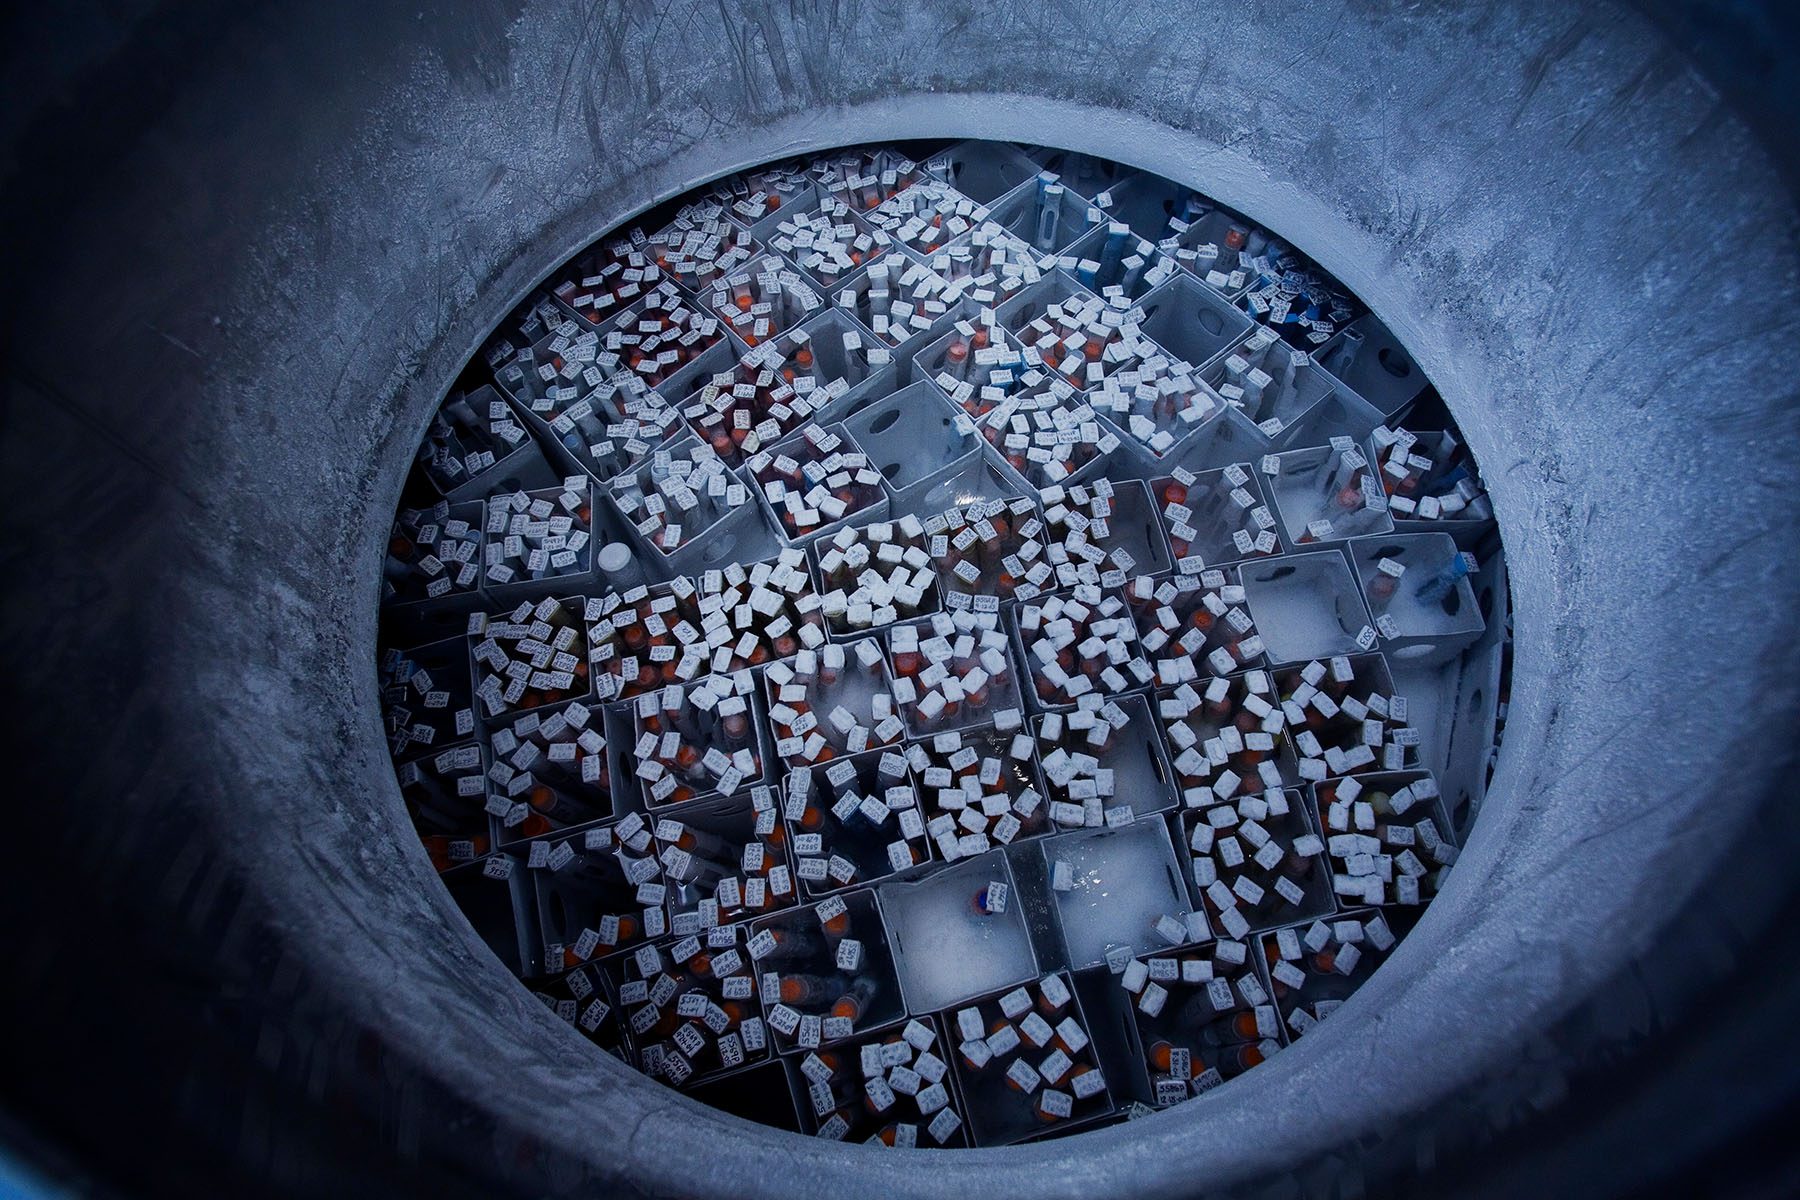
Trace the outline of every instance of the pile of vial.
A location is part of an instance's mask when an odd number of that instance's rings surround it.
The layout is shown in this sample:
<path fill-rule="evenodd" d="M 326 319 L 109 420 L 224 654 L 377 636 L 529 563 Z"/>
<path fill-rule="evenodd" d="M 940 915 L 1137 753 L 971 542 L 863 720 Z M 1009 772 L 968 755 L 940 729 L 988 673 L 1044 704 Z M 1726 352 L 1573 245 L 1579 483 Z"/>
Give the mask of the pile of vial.
<path fill-rule="evenodd" d="M 902 1149 L 997 1146 L 1075 1132 L 1192 1101 L 1285 1050 L 1348 1001 L 1442 890 L 1468 828 L 1470 786 L 1451 748 L 1495 737 L 1445 699 L 1505 661 L 1504 567 L 1480 473 L 1434 392 L 1387 386 L 1359 351 L 1376 318 L 1292 245 L 1184 185 L 1055 148 L 967 142 L 835 150 L 709 183 L 596 240 L 508 316 L 432 417 L 391 529 L 382 584 L 379 682 L 400 796 L 425 852 L 475 930 L 550 1014 L 645 1076 L 745 1117 L 806 1135 Z"/>

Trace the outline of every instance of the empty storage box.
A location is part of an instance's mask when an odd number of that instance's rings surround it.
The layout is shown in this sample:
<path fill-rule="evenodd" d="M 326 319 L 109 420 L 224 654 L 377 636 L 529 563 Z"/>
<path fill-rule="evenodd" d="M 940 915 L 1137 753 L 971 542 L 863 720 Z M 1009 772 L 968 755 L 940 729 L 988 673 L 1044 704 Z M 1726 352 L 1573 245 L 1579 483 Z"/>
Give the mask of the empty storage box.
<path fill-rule="evenodd" d="M 1474 567 L 1447 533 L 1393 534 L 1356 539 L 1349 548 L 1364 596 L 1381 637 L 1383 651 L 1398 661 L 1432 665 L 1450 660 L 1480 638 L 1486 626 L 1469 580 Z"/>
<path fill-rule="evenodd" d="M 1343 554 L 1331 550 L 1285 556 L 1279 559 L 1245 564 L 1241 569 L 1246 601 L 1272 661 L 1278 663 L 1348 654 L 1374 647 L 1378 636 L 1362 599 L 1361 590 Z"/>
<path fill-rule="evenodd" d="M 952 491 L 943 485 L 983 465 L 984 442 L 975 432 L 969 417 L 956 408 L 934 384 L 922 380 L 872 404 L 845 421 L 844 428 L 869 457 L 872 467 L 881 474 L 890 498 L 891 510 L 895 515 L 940 510 L 950 505 L 924 503 L 934 491 Z"/>
<path fill-rule="evenodd" d="M 1154 817 L 1118 827 L 1047 839 L 1038 843 L 1053 891 L 1058 928 L 1067 963 L 1076 969 L 1106 964 L 1113 957 L 1127 958 L 1159 948 L 1206 940 L 1211 935 L 1204 919 L 1194 912 L 1166 823 Z"/>
<path fill-rule="evenodd" d="M 888 880 L 876 890 L 887 926 L 909 1012 L 939 1011 L 986 993 L 1034 979 L 1038 968 L 1005 854 L 997 850 L 962 861 L 917 881 Z"/>

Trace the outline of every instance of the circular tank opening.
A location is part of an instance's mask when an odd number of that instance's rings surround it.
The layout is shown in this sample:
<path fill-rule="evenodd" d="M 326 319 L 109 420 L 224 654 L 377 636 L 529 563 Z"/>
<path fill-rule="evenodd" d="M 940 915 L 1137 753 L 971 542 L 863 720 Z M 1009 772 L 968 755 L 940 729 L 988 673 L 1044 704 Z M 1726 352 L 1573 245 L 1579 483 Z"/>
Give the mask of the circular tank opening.
<path fill-rule="evenodd" d="M 1073 1133 L 1200 1098 L 1300 1039 L 1368 978 L 1423 915 L 1479 808 L 1507 696 L 1510 639 L 1505 564 L 1480 474 L 1441 400 L 1376 314 L 1272 231 L 1167 178 L 1052 147 L 967 142 L 856 148 L 767 166 L 705 185 L 604 235 L 541 283 L 470 362 L 428 427 L 394 521 L 382 589 L 379 669 L 396 776 L 426 852 L 478 934 L 544 1004 L 606 1052 L 709 1105 L 804 1134 L 923 1147 L 997 1146 Z"/>

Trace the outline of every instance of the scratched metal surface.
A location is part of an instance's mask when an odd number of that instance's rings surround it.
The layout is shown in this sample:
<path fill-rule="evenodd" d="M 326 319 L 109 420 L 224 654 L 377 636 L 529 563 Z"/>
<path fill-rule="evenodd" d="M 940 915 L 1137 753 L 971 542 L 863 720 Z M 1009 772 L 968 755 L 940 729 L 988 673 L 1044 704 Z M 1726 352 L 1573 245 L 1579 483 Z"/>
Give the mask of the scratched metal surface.
<path fill-rule="evenodd" d="M 26 847 L 3 903 L 22 940 L 7 1017 L 46 1034 L 19 1049 L 9 1085 L 42 1129 L 128 1184 L 226 1178 L 295 1191 L 476 1190 L 800 1197 L 858 1195 L 1332 1194 L 1346 1172 L 1372 1192 L 1427 1166 L 1468 1194 L 1566 1180 L 1596 1153 L 1483 1158 L 1545 1126 L 1639 1147 L 1613 1181 L 1655 1177 L 1696 1135 L 1658 1108 L 1582 1107 L 1591 1069 L 1672 1052 L 1689 1006 L 1728 987 L 1786 891 L 1795 817 L 1769 801 L 1795 760 L 1797 560 L 1788 554 L 1796 504 L 1795 208 L 1727 106 L 1645 24 L 1613 7 L 1168 3 L 792 2 L 313 10 L 237 6 L 206 36 L 127 6 L 84 54 L 151 53 L 168 69 L 142 87 L 102 91 L 124 133 L 83 145 L 78 176 L 15 181 L 5 202 L 15 292 L 4 426 L 7 689 Z M 1082 1138 L 939 1160 L 804 1143 L 730 1120 L 629 1073 L 559 1023 L 475 944 L 409 836 L 383 751 L 371 669 L 378 557 L 406 463 L 449 376 L 530 284 L 596 233 L 695 181 L 792 151 L 871 138 L 942 135 L 1048 142 L 1108 155 L 1190 182 L 1267 224 L 1334 271 L 1394 327 L 1450 402 L 1487 475 L 1510 555 L 1519 640 L 1507 749 L 1479 830 L 1427 920 L 1333 1023 L 1208 1102 Z M 1780 1098 L 1741 1040 L 1704 1052 L 1746 1106 Z M 67 1046 L 137 1066 L 98 1098 L 69 1087 Z M 1696 272 L 1695 230 L 1730 250 L 1728 267 Z M 68 973 L 70 943 L 90 951 L 93 975 Z"/>

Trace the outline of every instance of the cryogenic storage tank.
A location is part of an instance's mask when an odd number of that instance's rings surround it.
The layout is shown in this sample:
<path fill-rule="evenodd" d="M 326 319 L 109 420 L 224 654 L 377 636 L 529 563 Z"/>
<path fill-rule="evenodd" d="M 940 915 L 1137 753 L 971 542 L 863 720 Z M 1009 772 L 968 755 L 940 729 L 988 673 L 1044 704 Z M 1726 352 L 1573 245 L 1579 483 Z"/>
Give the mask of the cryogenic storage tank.
<path fill-rule="evenodd" d="M 1250 16 L 1217 5 L 969 12 L 927 2 L 877 11 L 825 5 L 365 13 L 332 25 L 285 11 L 142 8 L 85 37 L 31 35 L 19 76 L 43 95 L 11 120 L 14 371 L 4 454 L 13 479 L 9 727 L 26 800 L 9 910 L 17 954 L 9 1118 L 26 1170 L 81 1173 L 126 1191 L 197 1185 L 282 1190 L 948 1195 L 981 1188 L 1046 1195 L 1364 1190 L 1632 1186 L 1715 1161 L 1783 1098 L 1757 1014 L 1792 1009 L 1782 924 L 1792 817 L 1778 802 L 1792 712 L 1793 565 L 1777 549 L 1792 515 L 1794 352 L 1779 315 L 1795 291 L 1792 196 L 1737 114 L 1650 24 L 1626 11 L 1385 13 L 1321 4 Z M 1453 872 L 1386 963 L 1343 1008 L 1244 1077 L 1168 1111 L 1019 1145 L 997 1121 L 953 1154 L 829 1144 L 746 1120 L 627 1068 L 532 994 L 479 931 L 522 907 L 433 868 L 385 739 L 376 598 L 409 470 L 444 400 L 534 288 L 600 237 L 733 173 L 848 147 L 917 143 L 936 153 L 973 140 L 1010 143 L 1025 162 L 946 182 L 994 212 L 1064 150 L 1195 191 L 1289 243 L 1372 314 L 1359 380 L 1335 379 L 1363 402 L 1430 383 L 1480 469 L 1504 559 L 1513 633 L 1505 736 Z M 1285 662 L 1351 654 L 1360 623 L 1306 619 L 1302 598 L 1363 605 L 1388 563 L 1437 562 L 1453 532 L 1377 527 L 1241 579 L 1248 607 Z M 947 1012 L 960 984 L 906 966 L 908 926 L 955 864 L 887 897 L 896 996 Z M 1268 445 L 1194 470 L 1281 459 L 1255 482 L 1274 522 L 1313 523 L 1277 486 L 1321 465 L 1265 428 Z M 893 388 L 830 417 L 868 457 L 919 404 Z M 1398 625 L 1392 648 L 1461 656 L 1494 623 Z M 1041 888 L 1073 851 L 1011 858 L 967 891 Z M 906 507 L 943 481 L 900 452 L 868 503 Z M 1143 335 L 1205 376 L 1217 330 L 1152 325 Z M 1169 289 L 1250 319 L 1233 294 L 1179 263 Z M 1057 921 L 1049 943 L 1078 971 L 1095 962 L 1079 921 Z M 744 491 L 715 520 L 780 522 L 776 501 Z M 593 580 L 654 550 L 621 531 L 632 552 L 588 555 Z M 1726 1113 L 1730 1132 L 1691 1120 L 1673 1097 Z M 569 476 L 549 461 L 519 492 L 553 490 Z M 498 577 L 478 608 L 527 602 Z M 1019 665 L 1033 626 L 1000 625 Z M 1143 819 L 1074 838 L 1143 837 Z M 1050 970 L 1024 999 L 1056 1007 Z"/>

